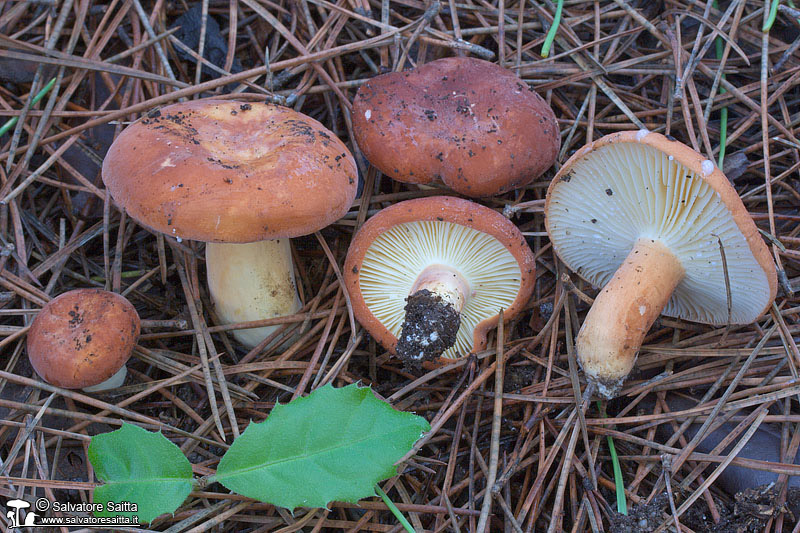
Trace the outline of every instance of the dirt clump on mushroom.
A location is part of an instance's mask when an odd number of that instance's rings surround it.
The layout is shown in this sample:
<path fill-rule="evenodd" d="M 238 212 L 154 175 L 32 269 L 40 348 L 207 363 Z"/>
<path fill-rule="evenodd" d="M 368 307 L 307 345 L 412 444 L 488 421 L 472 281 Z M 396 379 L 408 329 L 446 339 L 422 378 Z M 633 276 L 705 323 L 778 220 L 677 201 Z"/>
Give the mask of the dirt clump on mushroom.
<path fill-rule="evenodd" d="M 446 302 L 439 296 L 427 290 L 423 289 L 409 296 L 405 308 L 405 318 L 396 348 L 397 354 L 404 362 L 407 367 L 418 369 L 422 362 L 435 360 L 446 350 L 455 344 L 460 323 L 460 315 L 450 303 Z"/>

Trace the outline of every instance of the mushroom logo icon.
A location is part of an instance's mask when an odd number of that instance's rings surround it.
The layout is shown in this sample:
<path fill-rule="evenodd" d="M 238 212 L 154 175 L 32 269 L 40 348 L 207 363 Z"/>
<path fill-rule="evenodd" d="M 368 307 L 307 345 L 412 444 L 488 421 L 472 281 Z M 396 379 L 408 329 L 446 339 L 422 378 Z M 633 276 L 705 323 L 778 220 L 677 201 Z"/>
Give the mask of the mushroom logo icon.
<path fill-rule="evenodd" d="M 24 523 L 20 521 L 20 510 L 29 508 L 31 504 L 25 500 L 17 499 L 13 499 L 6 502 L 6 507 L 10 509 L 6 514 L 8 521 L 8 530 L 25 526 L 31 526 L 35 525 L 35 519 L 38 514 L 31 512 L 27 513 Z"/>

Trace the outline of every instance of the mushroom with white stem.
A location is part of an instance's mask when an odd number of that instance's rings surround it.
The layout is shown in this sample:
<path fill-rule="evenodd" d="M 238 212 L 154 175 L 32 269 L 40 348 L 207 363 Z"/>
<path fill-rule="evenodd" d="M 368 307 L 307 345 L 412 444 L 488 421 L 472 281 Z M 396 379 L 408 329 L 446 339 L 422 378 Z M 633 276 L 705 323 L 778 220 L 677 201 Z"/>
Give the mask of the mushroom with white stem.
<path fill-rule="evenodd" d="M 47 383 L 69 389 L 80 388 L 87 392 L 98 392 L 116 388 L 122 385 L 127 374 L 125 365 L 135 347 L 140 331 L 140 319 L 133 305 L 121 295 L 98 289 L 76 289 L 62 294 L 48 302 L 37 314 L 27 334 L 27 349 L 29 360 L 36 371 Z"/>
<path fill-rule="evenodd" d="M 269 104 L 208 99 L 176 104 L 154 111 L 126 128 L 113 143 L 103 163 L 102 178 L 115 201 L 138 223 L 172 237 L 205 241 L 208 285 L 218 316 L 226 323 L 255 321 L 296 313 L 301 307 L 295 284 L 289 238 L 312 234 L 337 220 L 349 209 L 356 194 L 357 176 L 355 161 L 344 143 L 317 121 L 291 109 Z M 276 326 L 235 330 L 233 336 L 248 348 L 256 346 L 277 327 Z"/>
<path fill-rule="evenodd" d="M 463 199 L 440 196 L 403 201 L 382 210 L 368 220 L 353 239 L 344 266 L 344 277 L 356 318 L 382 345 L 413 366 L 429 361 L 442 362 L 485 349 L 488 331 L 497 325 L 499 309 L 504 309 L 505 318 L 512 318 L 527 305 L 535 283 L 535 259 L 521 232 L 506 218 L 491 209 Z"/>
<path fill-rule="evenodd" d="M 611 134 L 579 149 L 562 167 L 548 188 L 545 210 L 547 230 L 556 252 L 565 264 L 595 286 L 602 287 L 576 338 L 576 356 L 589 380 L 605 397 L 613 397 L 632 368 L 644 337 L 659 314 L 714 325 L 751 323 L 764 313 L 774 300 L 777 285 L 776 270 L 769 252 L 747 210 L 726 176 L 709 160 L 687 146 L 656 133 L 644 130 Z"/>

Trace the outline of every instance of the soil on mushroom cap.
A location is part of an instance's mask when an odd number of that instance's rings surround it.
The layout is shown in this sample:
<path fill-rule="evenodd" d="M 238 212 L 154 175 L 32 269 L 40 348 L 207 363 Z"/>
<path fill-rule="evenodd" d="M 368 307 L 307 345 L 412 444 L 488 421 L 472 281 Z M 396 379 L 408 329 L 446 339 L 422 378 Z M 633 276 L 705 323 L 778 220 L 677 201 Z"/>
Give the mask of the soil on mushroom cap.
<path fill-rule="evenodd" d="M 443 301 L 441 297 L 423 289 L 413 294 L 406 299 L 405 318 L 395 351 L 408 368 L 419 368 L 422 362 L 436 359 L 446 350 L 455 344 L 460 323 L 460 316 L 450 304 Z"/>

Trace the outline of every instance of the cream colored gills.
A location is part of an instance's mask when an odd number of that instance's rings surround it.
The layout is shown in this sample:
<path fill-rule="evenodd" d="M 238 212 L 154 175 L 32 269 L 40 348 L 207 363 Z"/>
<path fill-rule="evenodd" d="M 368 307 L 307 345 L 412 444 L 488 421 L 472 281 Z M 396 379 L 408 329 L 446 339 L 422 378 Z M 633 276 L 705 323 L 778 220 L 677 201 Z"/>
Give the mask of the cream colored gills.
<path fill-rule="evenodd" d="M 640 238 L 658 240 L 668 247 L 686 270 L 662 314 L 703 323 L 724 324 L 727 317 L 718 309 L 726 309 L 726 287 L 717 235 L 723 242 L 732 295 L 732 323 L 752 322 L 765 305 L 762 294 L 768 293 L 768 281 L 764 275 L 753 276 L 762 270 L 720 196 L 706 181 L 663 153 L 649 146 L 630 143 L 603 146 L 575 164 L 572 172 L 553 189 L 548 217 L 554 243 L 560 256 L 570 267 L 597 287 L 606 285 Z"/>
<path fill-rule="evenodd" d="M 289 238 L 242 244 L 206 243 L 206 261 L 209 290 L 219 317 L 225 324 L 259 320 L 294 314 L 300 310 L 301 303 L 297 294 Z M 239 342 L 252 349 L 280 326 L 264 327 L 232 331 L 233 335 Z"/>
<path fill-rule="evenodd" d="M 468 227 L 444 221 L 421 221 L 398 224 L 375 239 L 366 253 L 360 271 L 360 286 L 364 300 L 369 309 L 396 337 L 400 336 L 407 296 L 425 284 L 432 271 L 444 271 L 457 273 L 458 285 L 466 293 L 460 315 L 461 322 L 455 345 L 443 353 L 442 357 L 453 358 L 470 354 L 473 346 L 473 331 L 478 323 L 497 314 L 501 308 L 508 308 L 516 298 L 520 288 L 521 273 L 516 259 L 503 245 L 492 236 Z"/>

